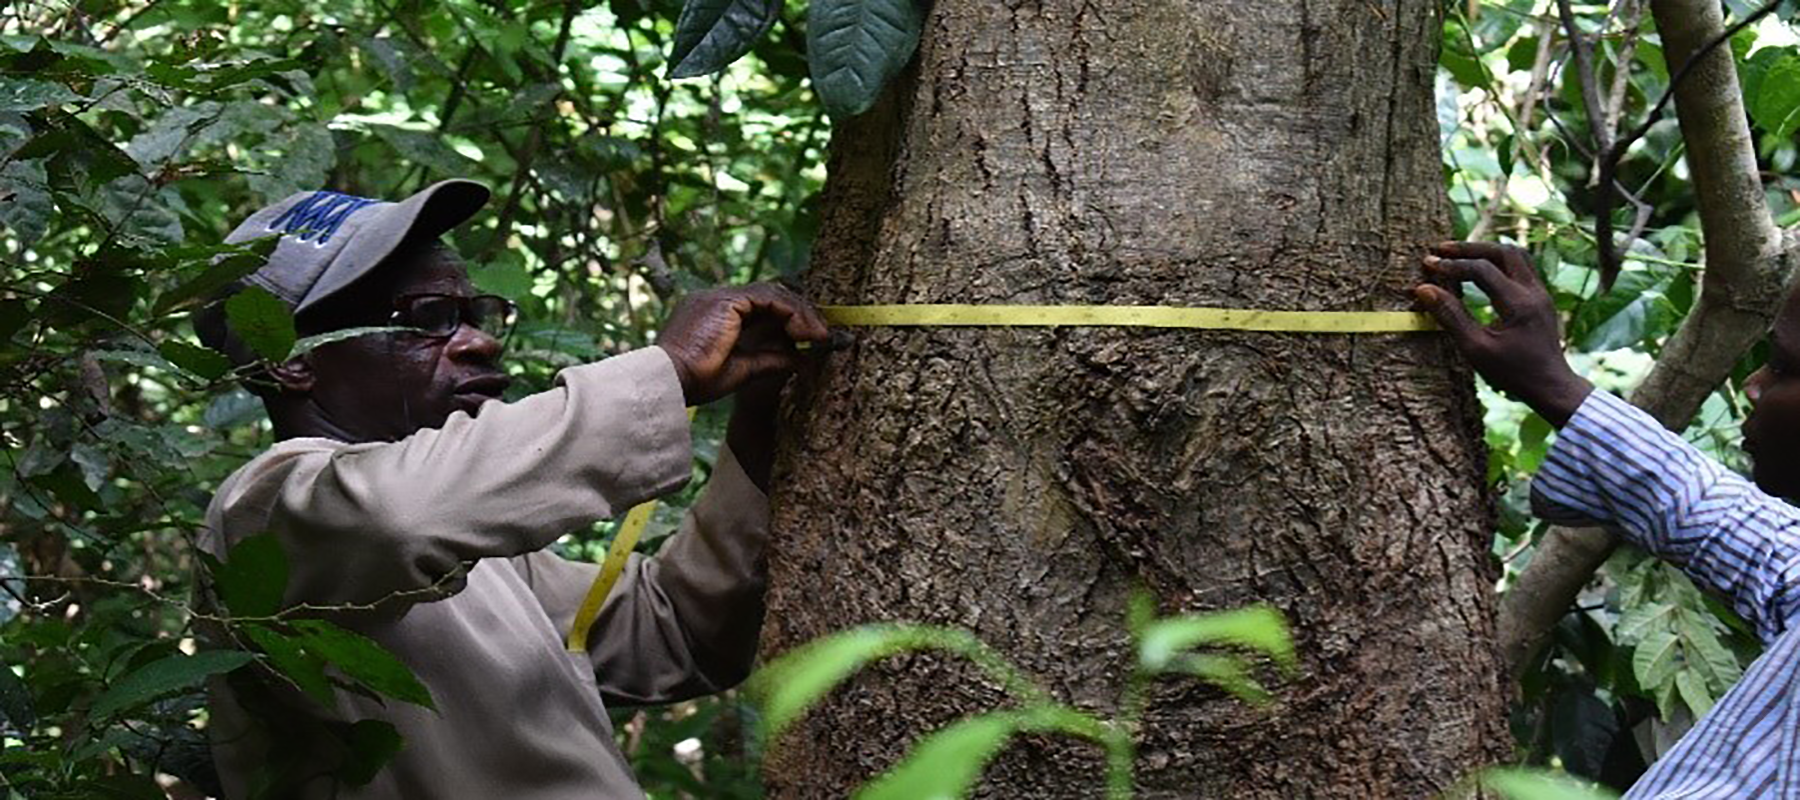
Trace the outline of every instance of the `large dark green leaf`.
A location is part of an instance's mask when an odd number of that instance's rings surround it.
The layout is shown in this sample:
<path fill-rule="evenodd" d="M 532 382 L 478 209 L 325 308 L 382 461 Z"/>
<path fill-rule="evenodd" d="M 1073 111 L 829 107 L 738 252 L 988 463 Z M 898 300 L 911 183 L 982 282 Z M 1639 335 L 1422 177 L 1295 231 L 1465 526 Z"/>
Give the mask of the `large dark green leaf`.
<path fill-rule="evenodd" d="M 361 720 L 350 725 L 345 738 L 349 756 L 336 774 L 351 786 L 362 786 L 370 782 L 382 767 L 400 751 L 403 745 L 403 738 L 392 724 L 378 720 Z"/>
<path fill-rule="evenodd" d="M 232 546 L 225 561 L 214 570 L 213 582 L 230 614 L 241 617 L 270 617 L 280 610 L 289 575 L 287 559 L 277 536 L 270 532 L 244 538 Z"/>
<path fill-rule="evenodd" d="M 872 106 L 886 84 L 910 61 L 919 41 L 922 25 L 922 12 L 914 0 L 810 0 L 808 14 L 807 37 L 809 64 L 814 88 L 827 112 L 837 119 L 858 115 Z"/>
<path fill-rule="evenodd" d="M 261 358 L 273 362 L 279 362 L 287 359 L 297 339 L 292 312 L 285 304 L 261 287 L 252 286 L 232 296 L 225 304 L 227 320 L 232 331 Z"/>
<path fill-rule="evenodd" d="M 242 627 L 244 632 L 268 657 L 269 665 L 297 687 L 324 706 L 329 707 L 334 698 L 332 686 L 325 672 L 325 660 L 306 651 L 298 640 L 271 628 L 253 624 Z"/>
<path fill-rule="evenodd" d="M 301 620 L 292 623 L 302 647 L 329 662 L 350 678 L 383 695 L 428 708 L 436 708 L 430 692 L 398 658 L 371 639 L 320 620 Z"/>
<path fill-rule="evenodd" d="M 675 79 L 698 76 L 721 71 L 751 50 L 777 20 L 783 5 L 782 0 L 687 0 L 677 24 L 673 46 L 669 59 L 669 77 Z"/>
<path fill-rule="evenodd" d="M 94 718 L 105 718 L 118 711 L 134 707 L 166 694 L 195 686 L 208 676 L 231 671 L 253 660 L 254 656 L 246 651 L 203 651 L 193 656 L 175 655 L 148 664 L 117 681 L 96 699 L 89 712 Z"/>

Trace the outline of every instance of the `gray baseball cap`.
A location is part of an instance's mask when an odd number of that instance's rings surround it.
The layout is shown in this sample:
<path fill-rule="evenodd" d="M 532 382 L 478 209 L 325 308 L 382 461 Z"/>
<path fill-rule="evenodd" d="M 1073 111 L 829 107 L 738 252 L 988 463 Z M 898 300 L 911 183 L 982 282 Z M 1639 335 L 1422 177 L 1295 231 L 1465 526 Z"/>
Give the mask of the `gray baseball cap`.
<path fill-rule="evenodd" d="M 251 215 L 226 238 L 227 243 L 241 243 L 273 234 L 282 237 L 265 264 L 245 280 L 267 290 L 299 314 L 344 289 L 375 268 L 409 237 L 434 239 L 471 218 L 486 202 L 491 194 L 484 185 L 470 180 L 452 179 L 436 183 L 396 203 L 323 190 L 296 193 Z"/>

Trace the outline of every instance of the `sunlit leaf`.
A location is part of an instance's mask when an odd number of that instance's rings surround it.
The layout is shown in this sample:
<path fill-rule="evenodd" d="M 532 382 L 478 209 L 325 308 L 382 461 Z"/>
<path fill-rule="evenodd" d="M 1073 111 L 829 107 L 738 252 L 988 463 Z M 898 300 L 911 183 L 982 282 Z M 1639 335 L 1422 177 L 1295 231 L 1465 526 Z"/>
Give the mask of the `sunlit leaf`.
<path fill-rule="evenodd" d="M 1296 663 L 1293 645 L 1284 620 L 1278 611 L 1265 605 L 1216 613 L 1180 616 L 1161 619 L 1145 627 L 1139 642 L 1139 662 L 1151 672 L 1165 670 L 1180 655 L 1198 646 L 1229 646 L 1246 648 L 1268 656 L 1279 665 L 1291 669 Z"/>
<path fill-rule="evenodd" d="M 978 647 L 966 632 L 921 626 L 872 625 L 852 629 L 815 640 L 775 659 L 751 679 L 751 692 L 759 701 L 764 728 L 772 739 L 841 682 L 872 661 L 910 650 L 939 649 L 968 652 Z"/>
<path fill-rule="evenodd" d="M 1489 770 L 1482 775 L 1481 782 L 1484 788 L 1496 792 L 1508 800 L 1611 800 L 1618 795 L 1604 789 L 1583 783 L 1567 776 L 1533 770 L 1513 768 L 1498 768 Z"/>
<path fill-rule="evenodd" d="M 860 800 L 923 800 L 964 797 L 975 786 L 985 766 L 1016 733 L 1057 732 L 1090 738 L 1100 738 L 1101 724 L 1086 715 L 1068 707 L 1050 706 L 1020 711 L 993 712 L 964 718 L 922 739 L 895 767 L 863 787 L 855 796 Z"/>

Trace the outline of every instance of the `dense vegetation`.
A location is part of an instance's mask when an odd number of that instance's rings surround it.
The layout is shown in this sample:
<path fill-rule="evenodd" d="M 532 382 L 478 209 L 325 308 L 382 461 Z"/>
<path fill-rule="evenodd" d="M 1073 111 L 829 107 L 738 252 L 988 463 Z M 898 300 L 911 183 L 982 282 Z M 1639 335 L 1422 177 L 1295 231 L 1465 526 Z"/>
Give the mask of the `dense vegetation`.
<path fill-rule="evenodd" d="M 0 781 L 16 796 L 190 796 L 185 784 L 205 785 L 198 678 L 243 663 L 224 654 L 194 656 L 193 538 L 213 484 L 271 440 L 257 402 L 232 384 L 226 364 L 199 349 L 185 318 L 198 299 L 255 264 L 253 255 L 217 243 L 249 211 L 298 190 L 322 187 L 393 198 L 450 175 L 478 178 L 496 190 L 489 212 L 455 237 L 482 288 L 518 300 L 525 319 L 508 343 L 517 394 L 545 387 L 557 368 L 645 345 L 668 303 L 693 287 L 795 276 L 806 267 L 830 127 L 808 77 L 805 4 L 791 2 L 728 70 L 704 78 L 670 79 L 682 5 L 674 0 L 612 0 L 594 5 L 516 0 L 355 0 L 321 5 L 275 0 L 49 0 L 0 9 L 0 426 L 6 459 L 0 486 Z M 1594 236 L 1591 131 L 1556 4 L 1539 0 L 1448 7 L 1439 91 L 1446 179 L 1460 235 L 1509 238 L 1531 247 L 1559 299 L 1576 363 L 1604 388 L 1637 383 L 1693 304 L 1704 251 L 1682 139 L 1671 117 L 1655 123 L 1618 163 L 1618 179 L 1650 209 L 1611 289 L 1602 291 Z M 1526 670 L 1515 722 L 1522 759 L 1624 784 L 1657 748 L 1636 742 L 1706 711 L 1757 653 L 1744 625 L 1671 569 L 1622 550 Z M 752 709 L 730 697 L 616 714 L 624 746 L 653 795 L 757 796 Z M 1772 210 L 1783 225 L 1800 221 L 1800 48 L 1790 24 L 1771 16 L 1733 38 Z M 1576 24 L 1598 36 L 1597 74 L 1624 121 L 1644 119 L 1672 78 L 1646 9 L 1625 0 L 1619 8 L 1574 5 Z M 1553 439 L 1545 421 L 1489 392 L 1490 472 L 1503 506 L 1493 552 L 1513 575 L 1531 559 L 1543 526 L 1529 517 L 1524 484 Z M 334 632 L 270 623 L 257 641 L 295 642 L 296 676 L 329 662 L 367 689 L 406 698 L 408 681 L 378 654 Z M 1688 438 L 1733 466 L 1743 377 L 1761 361 L 1756 351 L 1707 402 Z M 722 430 L 723 410 L 700 415 L 696 476 L 703 479 Z M 559 544 L 572 557 L 598 558 L 613 529 L 606 522 Z M 680 500 L 662 506 L 643 547 L 672 530 Z M 275 346 L 294 344 L 278 317 L 267 321 Z M 1638 228 L 1635 206 L 1620 203 L 1619 230 Z"/>

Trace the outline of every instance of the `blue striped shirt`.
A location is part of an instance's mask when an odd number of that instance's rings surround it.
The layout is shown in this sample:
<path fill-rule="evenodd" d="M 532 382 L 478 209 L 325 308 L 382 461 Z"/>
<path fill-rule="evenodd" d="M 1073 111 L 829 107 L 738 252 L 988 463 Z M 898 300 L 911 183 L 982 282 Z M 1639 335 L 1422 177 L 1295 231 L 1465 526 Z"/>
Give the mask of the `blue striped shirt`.
<path fill-rule="evenodd" d="M 1760 491 L 1749 481 L 1709 459 L 1641 411 L 1604 391 L 1594 391 L 1562 431 L 1532 484 L 1532 505 L 1539 517 L 1563 525 L 1603 525 L 1681 569 L 1699 585 L 1725 598 L 1759 634 L 1768 648 L 1718 704 L 1632 787 L 1627 798 L 1705 798 L 1800 797 L 1800 653 L 1800 634 L 1790 630 L 1800 593 L 1789 590 L 1800 582 L 1800 510 Z"/>

